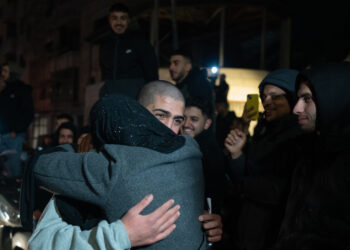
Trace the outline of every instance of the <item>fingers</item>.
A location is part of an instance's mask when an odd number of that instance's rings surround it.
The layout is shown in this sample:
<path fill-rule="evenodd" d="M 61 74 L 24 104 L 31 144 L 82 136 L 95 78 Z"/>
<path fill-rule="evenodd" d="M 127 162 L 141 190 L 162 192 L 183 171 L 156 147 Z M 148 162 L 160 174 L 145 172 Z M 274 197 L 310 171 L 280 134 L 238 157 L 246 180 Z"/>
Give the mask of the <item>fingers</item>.
<path fill-rule="evenodd" d="M 229 134 L 227 136 L 225 140 L 225 143 L 229 143 L 227 144 L 232 145 L 238 142 L 244 135 L 242 134 L 245 134 L 241 131 L 237 129 L 233 129 L 235 130 L 231 130 Z"/>
<path fill-rule="evenodd" d="M 79 138 L 78 141 L 78 151 L 79 153 L 83 153 L 88 152 L 92 147 L 93 149 L 92 143 L 92 139 L 91 134 L 88 134 L 84 136 Z M 80 144 L 79 142 L 80 139 Z"/>
<path fill-rule="evenodd" d="M 160 226 L 159 227 L 159 231 L 161 232 L 165 231 L 179 218 L 180 214 L 179 210 L 180 208 L 181 207 L 177 205 L 168 211 L 158 222 Z"/>
<path fill-rule="evenodd" d="M 215 228 L 219 227 L 220 229 L 222 227 L 221 218 L 221 216 L 217 214 L 201 214 L 203 215 L 199 216 L 199 221 L 203 222 L 203 228 L 207 230 L 208 229 Z"/>
<path fill-rule="evenodd" d="M 213 229 L 206 231 L 206 234 L 208 238 L 213 237 L 221 236 L 223 232 L 221 228 L 216 228 L 214 229 Z"/>
<path fill-rule="evenodd" d="M 170 200 L 165 203 L 160 207 L 157 209 L 151 214 L 153 219 L 158 219 L 164 215 L 174 203 L 174 200 L 170 199 L 172 200 Z"/>
<path fill-rule="evenodd" d="M 246 108 L 246 112 L 249 113 L 254 110 L 254 106 L 250 106 L 249 108 Z"/>
<path fill-rule="evenodd" d="M 234 141 L 232 140 L 234 139 L 233 136 L 234 135 L 228 134 L 225 140 L 225 144 L 226 142 L 229 146 L 233 145 Z"/>
<path fill-rule="evenodd" d="M 213 220 L 209 221 L 203 223 L 203 227 L 205 230 L 209 230 L 219 228 L 223 227 L 222 226 L 221 221 Z"/>
<path fill-rule="evenodd" d="M 137 214 L 141 213 L 144 208 L 145 208 L 151 203 L 153 199 L 153 195 L 151 194 L 148 195 L 144 197 L 146 198 L 143 199 L 133 207 L 129 210 L 129 212 Z"/>
<path fill-rule="evenodd" d="M 212 242 L 216 242 L 221 240 L 222 238 L 222 232 L 223 234 L 222 227 L 221 216 L 217 214 L 204 214 L 199 217 L 199 220 L 203 222 L 203 227 L 206 232 L 208 241 Z"/>
<path fill-rule="evenodd" d="M 199 221 L 203 222 L 217 220 L 221 222 L 221 216 L 217 214 L 207 214 L 205 213 L 199 216 Z"/>
<path fill-rule="evenodd" d="M 249 120 L 253 120 L 251 119 L 259 112 L 255 111 L 249 111 L 251 112 L 247 113 L 247 117 Z"/>
<path fill-rule="evenodd" d="M 222 234 L 214 236 L 208 236 L 207 239 L 209 242 L 216 242 L 221 241 L 222 237 Z"/>
<path fill-rule="evenodd" d="M 173 225 L 169 226 L 166 230 L 160 233 L 154 238 L 153 242 L 150 243 L 153 243 L 159 241 L 167 237 L 168 236 L 175 230 L 176 226 L 174 223 Z"/>

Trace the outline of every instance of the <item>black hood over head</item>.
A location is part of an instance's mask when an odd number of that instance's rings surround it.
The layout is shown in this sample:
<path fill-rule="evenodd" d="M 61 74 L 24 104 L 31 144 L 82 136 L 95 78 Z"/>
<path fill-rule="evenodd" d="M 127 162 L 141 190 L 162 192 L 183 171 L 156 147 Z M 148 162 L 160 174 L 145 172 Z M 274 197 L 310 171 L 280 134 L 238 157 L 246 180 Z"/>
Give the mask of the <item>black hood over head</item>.
<path fill-rule="evenodd" d="M 94 146 L 99 148 L 105 144 L 115 144 L 144 147 L 163 153 L 170 153 L 182 147 L 185 142 L 185 138 L 174 133 L 170 129 L 160 122 L 146 109 L 136 101 L 126 96 L 115 94 L 103 97 L 97 101 L 91 109 L 89 118 Z"/>
<path fill-rule="evenodd" d="M 291 108 L 292 107 L 293 107 L 295 103 L 296 98 L 295 91 L 295 86 L 296 78 L 299 72 L 297 70 L 291 69 L 278 69 L 271 72 L 263 79 L 258 88 L 259 88 L 260 97 L 260 99 L 263 94 L 264 87 L 268 84 L 276 86 L 286 92 L 286 97 Z"/>
<path fill-rule="evenodd" d="M 327 148 L 331 147 L 335 147 L 335 149 L 342 147 L 350 148 L 350 96 L 350 63 L 346 62 L 334 62 L 306 70 L 300 74 L 304 76 L 310 81 L 313 88 L 316 104 L 317 113 L 316 124 L 316 128 L 320 133 L 322 140 L 325 140 L 325 145 L 328 144 Z"/>

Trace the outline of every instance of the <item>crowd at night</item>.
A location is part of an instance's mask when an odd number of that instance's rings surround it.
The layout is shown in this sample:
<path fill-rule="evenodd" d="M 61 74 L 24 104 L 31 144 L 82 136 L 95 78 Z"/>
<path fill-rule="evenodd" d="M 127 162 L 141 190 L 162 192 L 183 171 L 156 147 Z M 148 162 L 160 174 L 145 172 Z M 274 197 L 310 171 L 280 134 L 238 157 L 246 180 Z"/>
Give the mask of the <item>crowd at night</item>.
<path fill-rule="evenodd" d="M 56 44 L 54 32 L 42 31 L 47 37 L 42 48 L 33 46 L 32 51 L 1 52 L 0 101 L 0 249 L 85 249 L 230 250 L 350 250 L 350 99 L 346 97 L 350 90 L 350 76 L 349 47 L 338 48 L 336 55 L 296 62 L 297 53 L 291 55 L 286 38 L 292 34 L 289 18 L 283 17 L 281 23 L 280 59 L 279 66 L 261 37 L 260 58 L 250 65 L 260 66 L 259 74 L 263 74 L 254 91 L 244 95 L 244 101 L 234 107 L 231 93 L 233 84 L 223 70 L 225 62 L 238 65 L 238 58 L 230 59 L 223 47 L 231 47 L 224 43 L 226 10 L 221 5 L 207 22 L 209 30 L 217 14 L 221 19 L 217 68 L 210 70 L 199 62 L 198 58 L 207 58 L 210 53 L 177 40 L 176 17 L 172 17 L 172 48 L 160 45 L 156 23 L 151 21 L 151 42 L 143 37 L 143 24 L 138 32 L 133 29 L 133 9 L 123 3 L 111 3 L 106 11 L 108 21 L 99 17 L 92 25 L 79 31 L 73 12 L 74 25 L 61 26 Z M 57 1 L 52 1 L 44 11 L 48 19 L 60 13 L 54 11 Z M 91 2 L 81 17 L 88 17 L 97 3 Z M 273 32 L 268 33 L 263 25 L 261 36 L 274 40 Z M 35 19 L 22 19 L 22 26 L 34 24 L 38 27 Z M 33 33 L 27 43 L 41 39 L 39 33 Z M 249 20 L 253 19 L 255 9 L 251 7 L 240 10 L 253 13 Z M 68 51 L 65 45 L 67 41 L 71 46 Z M 177 10 L 173 0 L 172 11 Z M 155 0 L 154 11 L 159 7 Z M 265 8 L 261 16 L 266 18 Z M 242 110 L 234 109 L 241 104 Z M 35 79 L 35 83 L 26 82 Z"/>

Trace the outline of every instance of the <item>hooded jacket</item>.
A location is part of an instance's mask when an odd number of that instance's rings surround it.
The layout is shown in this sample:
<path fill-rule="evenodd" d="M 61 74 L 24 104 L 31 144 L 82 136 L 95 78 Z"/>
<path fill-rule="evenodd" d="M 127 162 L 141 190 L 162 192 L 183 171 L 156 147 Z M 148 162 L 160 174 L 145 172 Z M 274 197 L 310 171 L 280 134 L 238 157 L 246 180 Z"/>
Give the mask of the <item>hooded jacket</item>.
<path fill-rule="evenodd" d="M 295 138 L 302 133 L 298 127 L 296 118 L 292 115 L 287 115 L 269 122 L 265 120 L 260 121 L 254 132 L 250 142 L 246 146 L 246 151 L 237 159 L 231 160 L 229 172 L 231 179 L 239 183 L 242 200 L 241 210 L 238 221 L 238 249 L 250 249 L 254 250 L 265 249 L 273 245 L 277 237 L 281 221 L 282 221 L 284 208 L 290 180 L 295 164 L 295 155 L 296 149 Z M 270 73 L 261 83 L 259 88 L 262 93 L 265 84 L 272 84 L 285 90 L 290 97 L 294 95 L 294 87 L 297 71 L 293 70 L 277 70 Z"/>
<path fill-rule="evenodd" d="M 66 197 L 90 203 L 100 208 L 104 216 L 110 223 L 117 220 L 146 195 L 151 193 L 155 196 L 153 202 L 142 213 L 149 214 L 172 197 L 181 207 L 181 215 L 176 224 L 177 228 L 170 236 L 159 242 L 144 248 L 151 249 L 202 249 L 205 245 L 205 241 L 198 218 L 203 212 L 204 188 L 200 151 L 196 142 L 191 137 L 175 135 L 172 131 L 157 120 L 153 115 L 140 105 L 129 98 L 121 96 L 110 96 L 101 99 L 92 109 L 90 113 L 94 144 L 100 151 L 83 154 L 76 154 L 70 146 L 64 146 L 65 152 L 56 152 L 41 155 L 34 167 L 33 172 L 38 184 L 54 192 Z"/>
<path fill-rule="evenodd" d="M 291 193 L 289 197 L 285 216 L 281 230 L 278 249 L 305 249 L 309 250 L 318 249 L 349 249 L 350 245 L 349 237 L 350 233 L 350 136 L 350 101 L 345 94 L 350 92 L 350 63 L 330 63 L 301 73 L 311 82 L 313 95 L 315 99 L 317 113 L 316 126 L 318 133 L 310 134 L 302 156 L 294 174 Z"/>

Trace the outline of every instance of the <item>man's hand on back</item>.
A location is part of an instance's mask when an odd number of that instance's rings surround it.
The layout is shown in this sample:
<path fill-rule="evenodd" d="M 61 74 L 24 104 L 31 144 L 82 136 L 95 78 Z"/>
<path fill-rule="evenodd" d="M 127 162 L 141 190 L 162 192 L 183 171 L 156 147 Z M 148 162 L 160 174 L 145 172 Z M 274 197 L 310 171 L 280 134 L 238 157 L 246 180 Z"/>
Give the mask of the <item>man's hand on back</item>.
<path fill-rule="evenodd" d="M 206 210 L 205 213 L 199 217 L 199 221 L 203 222 L 202 223 L 203 228 L 206 232 L 207 236 L 207 240 L 210 242 L 217 242 L 221 240 L 223 232 L 222 227 L 223 227 L 221 217 L 219 214 L 209 214 Z"/>
<path fill-rule="evenodd" d="M 153 195 L 147 195 L 145 198 L 133 207 L 123 216 L 121 220 L 125 227 L 127 231 L 132 248 L 133 247 L 147 245 L 152 244 L 165 238 L 172 233 L 175 228 L 176 227 L 174 223 L 178 218 L 180 214 L 179 210 L 181 206 L 177 205 L 173 207 L 174 201 L 170 200 L 165 203 L 160 207 L 152 213 L 147 215 L 141 215 L 142 210 L 148 206 L 153 200 Z"/>

